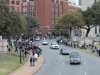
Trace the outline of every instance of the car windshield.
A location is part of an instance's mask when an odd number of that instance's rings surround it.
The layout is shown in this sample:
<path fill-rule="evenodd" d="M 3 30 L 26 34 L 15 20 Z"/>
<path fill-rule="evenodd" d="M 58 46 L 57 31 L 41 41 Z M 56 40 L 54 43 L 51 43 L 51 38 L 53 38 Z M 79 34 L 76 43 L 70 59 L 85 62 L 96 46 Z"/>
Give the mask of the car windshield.
<path fill-rule="evenodd" d="M 71 55 L 71 58 L 80 58 L 80 56 L 78 55 Z"/>
<path fill-rule="evenodd" d="M 43 42 L 47 42 L 45 39 Z"/>
<path fill-rule="evenodd" d="M 53 42 L 52 45 L 57 45 L 57 43 L 55 42 Z"/>
<path fill-rule="evenodd" d="M 68 52 L 68 50 L 67 49 L 63 49 L 62 48 L 63 52 Z"/>

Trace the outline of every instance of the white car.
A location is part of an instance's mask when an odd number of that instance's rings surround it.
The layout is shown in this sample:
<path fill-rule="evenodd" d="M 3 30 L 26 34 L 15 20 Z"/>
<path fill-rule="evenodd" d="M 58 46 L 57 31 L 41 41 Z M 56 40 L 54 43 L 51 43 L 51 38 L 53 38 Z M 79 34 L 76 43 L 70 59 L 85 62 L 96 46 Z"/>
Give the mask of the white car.
<path fill-rule="evenodd" d="M 35 40 L 35 41 L 39 41 L 40 39 L 40 37 L 36 37 Z"/>
<path fill-rule="evenodd" d="M 48 42 L 45 40 L 43 40 L 42 45 L 48 45 Z"/>
<path fill-rule="evenodd" d="M 52 42 L 50 48 L 55 49 L 59 49 L 59 45 L 55 42 Z"/>

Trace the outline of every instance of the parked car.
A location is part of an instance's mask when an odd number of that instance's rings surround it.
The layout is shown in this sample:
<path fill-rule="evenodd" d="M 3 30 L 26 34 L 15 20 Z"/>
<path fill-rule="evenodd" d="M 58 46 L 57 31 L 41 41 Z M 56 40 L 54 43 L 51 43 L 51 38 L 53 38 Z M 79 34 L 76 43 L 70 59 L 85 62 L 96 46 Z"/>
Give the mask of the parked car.
<path fill-rule="evenodd" d="M 70 55 L 70 64 L 80 64 L 81 62 L 81 58 L 78 52 L 71 52 Z"/>
<path fill-rule="evenodd" d="M 42 45 L 48 45 L 48 44 L 47 40 L 43 40 Z"/>
<path fill-rule="evenodd" d="M 61 49 L 60 52 L 60 54 L 65 55 L 69 55 L 70 53 L 68 49 Z"/>
<path fill-rule="evenodd" d="M 51 49 L 59 49 L 59 45 L 55 42 L 52 42 L 50 46 Z"/>

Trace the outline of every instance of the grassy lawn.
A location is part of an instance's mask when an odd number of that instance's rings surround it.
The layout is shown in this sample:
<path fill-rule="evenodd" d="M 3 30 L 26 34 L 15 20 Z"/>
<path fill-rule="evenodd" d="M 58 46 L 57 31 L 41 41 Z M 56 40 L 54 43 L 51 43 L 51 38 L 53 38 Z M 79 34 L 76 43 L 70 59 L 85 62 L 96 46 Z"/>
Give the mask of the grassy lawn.
<path fill-rule="evenodd" d="M 12 53 L 12 55 L 4 54 L 2 55 L 0 52 L 0 75 L 7 75 L 20 67 L 28 60 L 26 58 L 21 65 L 19 62 L 19 57 L 18 53 Z"/>

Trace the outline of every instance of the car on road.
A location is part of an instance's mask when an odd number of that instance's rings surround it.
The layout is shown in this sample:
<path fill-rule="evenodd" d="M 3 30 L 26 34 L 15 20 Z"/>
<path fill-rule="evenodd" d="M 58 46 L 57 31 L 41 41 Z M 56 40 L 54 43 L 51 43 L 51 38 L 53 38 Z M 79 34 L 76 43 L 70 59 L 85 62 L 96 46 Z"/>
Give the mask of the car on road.
<path fill-rule="evenodd" d="M 51 49 L 59 49 L 59 45 L 55 42 L 52 42 L 50 46 Z"/>
<path fill-rule="evenodd" d="M 68 49 L 65 48 L 60 50 L 60 54 L 65 55 L 69 55 L 70 53 Z"/>
<path fill-rule="evenodd" d="M 37 37 L 33 40 L 38 41 L 40 40 L 40 37 Z"/>
<path fill-rule="evenodd" d="M 81 57 L 78 52 L 71 52 L 70 55 L 70 64 L 80 64 L 81 62 Z"/>
<path fill-rule="evenodd" d="M 42 45 L 48 45 L 48 44 L 47 40 L 43 40 Z"/>

